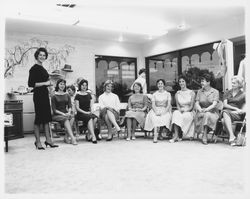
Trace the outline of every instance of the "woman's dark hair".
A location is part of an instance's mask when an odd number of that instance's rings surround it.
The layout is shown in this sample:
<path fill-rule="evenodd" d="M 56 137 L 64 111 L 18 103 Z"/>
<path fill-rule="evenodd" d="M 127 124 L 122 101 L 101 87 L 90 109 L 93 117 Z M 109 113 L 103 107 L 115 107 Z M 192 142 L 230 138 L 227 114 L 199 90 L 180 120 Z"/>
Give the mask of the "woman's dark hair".
<path fill-rule="evenodd" d="M 68 89 L 70 89 L 74 92 L 76 92 L 76 89 L 74 85 L 72 84 L 73 85 L 69 85 L 65 88 Z"/>
<path fill-rule="evenodd" d="M 183 79 L 186 83 L 187 85 L 189 80 L 186 76 L 182 75 L 180 75 L 178 78 L 178 83 L 180 79 Z"/>
<path fill-rule="evenodd" d="M 135 93 L 134 88 L 135 85 L 138 85 L 140 88 L 140 93 L 143 93 L 143 89 L 141 83 L 137 82 L 135 82 L 133 86 L 133 93 Z"/>
<path fill-rule="evenodd" d="M 78 87 L 78 91 L 81 91 L 81 87 L 85 82 L 87 85 L 87 91 L 88 89 L 88 81 L 85 79 L 83 79 L 79 82 Z"/>
<path fill-rule="evenodd" d="M 165 87 L 166 83 L 164 79 L 158 79 L 156 82 L 156 86 L 161 80 L 163 83 Z"/>
<path fill-rule="evenodd" d="M 143 69 L 140 69 L 138 73 L 139 75 L 143 73 L 146 73 L 146 69 L 145 68 L 141 68 Z"/>
<path fill-rule="evenodd" d="M 66 92 L 66 80 L 62 79 L 59 79 L 56 84 L 55 89 L 55 91 L 58 91 L 59 89 L 59 85 L 62 81 L 65 85 L 65 87 L 63 91 Z"/>
<path fill-rule="evenodd" d="M 48 53 L 46 49 L 42 47 L 40 48 L 38 48 L 34 54 L 35 59 L 37 60 L 38 58 L 38 56 L 40 52 L 44 52 L 47 60 L 48 54 Z"/>
<path fill-rule="evenodd" d="M 201 76 L 201 81 L 203 80 L 207 80 L 205 81 L 210 82 L 210 86 L 214 87 L 215 85 L 215 80 L 214 76 L 212 72 L 208 72 L 210 73 L 203 73 Z"/>

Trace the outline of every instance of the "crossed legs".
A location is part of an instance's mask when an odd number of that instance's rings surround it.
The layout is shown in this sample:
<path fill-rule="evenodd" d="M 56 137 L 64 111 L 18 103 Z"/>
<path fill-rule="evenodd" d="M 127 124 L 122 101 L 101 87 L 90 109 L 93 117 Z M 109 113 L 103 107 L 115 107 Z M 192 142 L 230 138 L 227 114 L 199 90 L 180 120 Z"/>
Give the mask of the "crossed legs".
<path fill-rule="evenodd" d="M 234 131 L 233 126 L 234 128 L 236 127 L 232 125 L 232 121 L 230 117 L 227 113 L 223 112 L 223 119 L 222 121 L 224 128 L 225 126 L 225 130 L 229 133 L 229 142 L 233 141 L 236 138 L 234 134 Z"/>
<path fill-rule="evenodd" d="M 108 139 L 112 138 L 112 124 L 116 129 L 118 131 L 120 131 L 120 128 L 116 121 L 116 119 L 114 115 L 111 111 L 107 110 L 107 114 L 105 116 L 105 121 L 107 125 L 108 129 Z"/>

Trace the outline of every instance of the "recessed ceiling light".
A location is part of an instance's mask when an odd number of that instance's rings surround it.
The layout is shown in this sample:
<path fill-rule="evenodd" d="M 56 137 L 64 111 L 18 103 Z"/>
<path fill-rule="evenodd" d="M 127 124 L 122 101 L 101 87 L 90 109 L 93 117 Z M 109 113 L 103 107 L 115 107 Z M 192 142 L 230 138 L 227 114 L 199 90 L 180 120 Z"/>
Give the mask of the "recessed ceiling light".
<path fill-rule="evenodd" d="M 185 30 L 186 29 L 186 25 L 184 24 L 180 24 L 177 28 L 180 30 Z"/>
<path fill-rule="evenodd" d="M 121 34 L 118 40 L 119 42 L 123 42 L 123 36 Z"/>

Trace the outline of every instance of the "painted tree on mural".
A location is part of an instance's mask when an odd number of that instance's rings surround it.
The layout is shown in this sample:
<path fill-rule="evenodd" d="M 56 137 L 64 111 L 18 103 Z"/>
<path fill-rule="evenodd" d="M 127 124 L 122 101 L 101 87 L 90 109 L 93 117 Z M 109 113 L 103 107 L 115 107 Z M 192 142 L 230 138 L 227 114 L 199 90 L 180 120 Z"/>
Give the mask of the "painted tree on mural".
<path fill-rule="evenodd" d="M 49 42 L 44 40 L 41 40 L 37 38 L 33 38 L 28 41 L 18 44 L 12 48 L 8 49 L 6 49 L 5 54 L 5 69 L 4 76 L 5 78 L 9 77 L 13 77 L 14 71 L 16 66 L 24 67 L 27 66 L 28 62 L 30 58 L 34 54 L 34 50 L 39 48 L 40 47 L 45 47 L 48 51 L 49 56 L 48 57 L 49 66 L 49 70 L 54 70 L 58 69 L 65 63 L 67 58 L 71 52 L 75 50 L 73 46 L 66 44 L 60 48 L 53 48 L 48 46 Z"/>

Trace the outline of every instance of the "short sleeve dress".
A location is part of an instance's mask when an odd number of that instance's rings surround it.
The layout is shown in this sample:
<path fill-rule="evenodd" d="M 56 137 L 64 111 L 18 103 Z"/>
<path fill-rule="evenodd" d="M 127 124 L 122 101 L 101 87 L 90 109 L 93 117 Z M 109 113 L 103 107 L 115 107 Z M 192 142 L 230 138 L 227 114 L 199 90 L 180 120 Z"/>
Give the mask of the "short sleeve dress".
<path fill-rule="evenodd" d="M 91 107 L 90 106 L 92 97 L 91 96 L 89 93 L 84 95 L 79 93 L 77 93 L 75 97 L 75 101 L 76 99 L 79 103 L 79 108 L 83 110 L 84 111 L 88 112 L 91 111 Z M 78 119 L 76 120 L 83 121 L 85 127 L 88 123 L 90 119 L 97 117 L 96 115 L 92 114 L 88 114 L 82 113 L 77 111 L 76 118 Z"/>
<path fill-rule="evenodd" d="M 246 100 L 245 97 L 245 92 L 241 91 L 241 90 L 234 96 L 233 97 L 232 89 L 224 93 L 223 100 L 227 100 L 227 103 L 232 106 L 237 108 L 242 109 L 243 105 L 245 105 Z M 230 117 L 232 121 L 240 121 L 244 119 L 245 114 L 241 114 L 237 113 L 234 111 L 230 109 L 223 109 L 222 113 L 223 112 L 227 113 Z"/>
<path fill-rule="evenodd" d="M 153 109 L 151 109 L 147 115 L 146 118 L 145 123 L 144 130 L 149 131 L 153 130 L 154 127 L 159 127 L 164 126 L 168 129 L 170 129 L 171 117 L 171 110 L 160 116 L 157 116 Z M 171 95 L 170 93 L 166 91 L 162 92 L 157 91 L 153 94 L 152 101 L 155 101 L 156 109 L 157 111 L 161 112 L 165 112 L 168 102 L 171 101 Z"/>
<path fill-rule="evenodd" d="M 203 132 L 204 130 L 204 126 L 206 126 L 210 128 L 208 129 L 214 131 L 216 127 L 217 120 L 219 119 L 219 112 L 218 108 L 214 108 L 208 112 L 202 113 L 197 113 L 195 117 L 195 131 L 199 132 Z M 215 101 L 219 102 L 219 91 L 213 88 L 210 88 L 210 90 L 206 91 L 203 89 L 198 90 L 196 98 L 196 101 L 198 101 L 201 107 L 202 108 L 206 108 L 210 106 Z"/>
<path fill-rule="evenodd" d="M 147 96 L 146 96 L 142 94 L 132 94 L 134 95 L 130 96 L 129 100 L 128 100 L 131 105 L 131 107 L 132 109 L 139 108 L 141 109 L 147 105 Z M 142 128 L 144 128 L 145 118 L 146 115 L 145 111 L 136 111 L 128 110 L 130 111 L 126 111 L 125 118 L 132 118 L 136 119 L 136 120 Z"/>
<path fill-rule="evenodd" d="M 48 81 L 49 77 L 49 75 L 47 71 L 43 66 L 36 64 L 34 65 L 33 65 L 29 71 L 28 86 L 34 88 L 33 91 L 33 97 L 35 113 L 35 118 L 34 123 L 38 125 L 40 124 L 44 124 L 49 122 L 52 120 L 50 102 L 49 98 L 49 94 L 47 86 L 35 87 L 35 83 L 44 82 Z"/>
<path fill-rule="evenodd" d="M 188 138 L 194 137 L 194 115 L 195 115 L 193 110 L 186 112 L 182 112 L 182 114 L 179 110 L 175 110 L 173 113 L 172 120 L 172 124 L 174 124 L 180 127 L 182 131 L 183 135 L 183 137 Z M 181 90 L 176 93 L 176 98 L 180 107 L 185 107 L 189 108 L 194 102 L 194 98 L 191 98 L 195 95 L 194 91 L 187 89 L 189 90 L 183 91 L 181 91 Z"/>
<path fill-rule="evenodd" d="M 66 93 L 62 95 L 56 94 L 54 94 L 51 99 L 52 110 L 53 112 L 52 119 L 53 121 L 57 121 L 63 124 L 67 119 L 68 121 L 68 117 L 61 115 L 56 113 L 56 110 L 60 111 L 64 113 L 66 113 L 68 112 L 68 108 L 72 108 L 71 99 L 69 95 L 69 94 Z"/>

